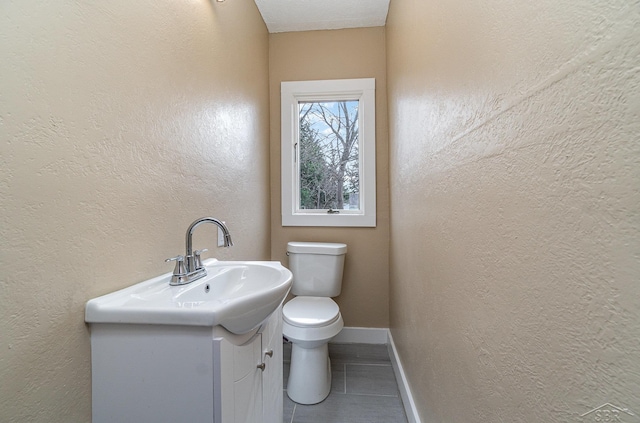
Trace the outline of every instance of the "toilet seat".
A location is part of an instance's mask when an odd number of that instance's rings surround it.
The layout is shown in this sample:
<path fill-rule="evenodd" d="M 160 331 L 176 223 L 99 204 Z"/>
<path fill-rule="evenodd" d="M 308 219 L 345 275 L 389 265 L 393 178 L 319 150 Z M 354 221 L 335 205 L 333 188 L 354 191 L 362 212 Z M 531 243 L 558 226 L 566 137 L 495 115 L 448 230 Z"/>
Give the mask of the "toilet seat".
<path fill-rule="evenodd" d="M 283 316 L 284 322 L 290 325 L 302 328 L 316 328 L 330 325 L 340 319 L 340 311 L 338 306 L 331 298 L 325 297 L 297 296 L 283 306 Z"/>

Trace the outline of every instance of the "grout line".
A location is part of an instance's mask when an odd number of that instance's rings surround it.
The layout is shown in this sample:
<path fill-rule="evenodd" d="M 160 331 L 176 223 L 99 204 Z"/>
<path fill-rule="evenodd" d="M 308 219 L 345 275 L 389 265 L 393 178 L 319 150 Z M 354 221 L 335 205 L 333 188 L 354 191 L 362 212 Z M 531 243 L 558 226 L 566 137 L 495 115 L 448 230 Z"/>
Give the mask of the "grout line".
<path fill-rule="evenodd" d="M 375 394 L 355 393 L 351 393 L 347 395 L 349 395 L 353 396 L 370 397 L 380 397 L 395 398 L 399 398 L 399 395 L 383 394 Z"/>
<path fill-rule="evenodd" d="M 293 423 L 296 409 L 297 408 L 297 404 L 295 402 L 294 405 L 292 413 L 291 419 L 289 423 Z"/>
<path fill-rule="evenodd" d="M 346 363 L 343 364 L 344 380 L 344 393 L 347 394 L 347 372 Z"/>
<path fill-rule="evenodd" d="M 351 362 L 346 362 L 343 364 L 347 365 L 364 366 L 368 366 L 387 367 L 392 367 L 392 364 L 390 363 L 369 363 Z"/>

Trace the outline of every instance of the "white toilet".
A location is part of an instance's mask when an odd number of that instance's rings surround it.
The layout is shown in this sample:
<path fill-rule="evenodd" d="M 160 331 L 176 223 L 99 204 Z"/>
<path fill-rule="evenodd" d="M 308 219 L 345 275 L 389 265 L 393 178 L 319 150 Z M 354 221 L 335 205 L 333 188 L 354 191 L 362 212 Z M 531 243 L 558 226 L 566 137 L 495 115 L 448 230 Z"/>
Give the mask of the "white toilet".
<path fill-rule="evenodd" d="M 344 259 L 347 249 L 347 244 L 333 243 L 289 242 L 287 249 L 289 260 L 289 268 L 293 274 L 291 294 L 297 296 L 283 306 L 283 334 L 292 344 L 291 360 L 287 388 L 287 394 L 294 402 L 302 404 L 315 404 L 324 400 L 329 394 L 331 387 L 331 370 L 327 343 L 343 329 L 343 320 L 338 306 L 331 298 L 339 295 L 341 291 Z"/>

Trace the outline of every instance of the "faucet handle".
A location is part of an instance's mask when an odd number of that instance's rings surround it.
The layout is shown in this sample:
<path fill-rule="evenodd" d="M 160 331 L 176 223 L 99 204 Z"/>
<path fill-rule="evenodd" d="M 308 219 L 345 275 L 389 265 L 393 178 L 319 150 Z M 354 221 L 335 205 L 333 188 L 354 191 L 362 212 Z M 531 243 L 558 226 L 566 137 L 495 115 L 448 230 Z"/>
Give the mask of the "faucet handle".
<path fill-rule="evenodd" d="M 206 248 L 204 249 L 194 251 L 193 255 L 194 259 L 194 265 L 196 270 L 201 268 L 203 267 L 201 259 L 201 254 L 209 250 Z"/>
<path fill-rule="evenodd" d="M 184 256 L 180 255 L 177 256 L 172 258 L 170 258 L 166 259 L 165 262 L 176 261 L 176 262 L 173 273 L 175 275 L 183 275 L 187 274 L 186 268 L 184 262 Z"/>

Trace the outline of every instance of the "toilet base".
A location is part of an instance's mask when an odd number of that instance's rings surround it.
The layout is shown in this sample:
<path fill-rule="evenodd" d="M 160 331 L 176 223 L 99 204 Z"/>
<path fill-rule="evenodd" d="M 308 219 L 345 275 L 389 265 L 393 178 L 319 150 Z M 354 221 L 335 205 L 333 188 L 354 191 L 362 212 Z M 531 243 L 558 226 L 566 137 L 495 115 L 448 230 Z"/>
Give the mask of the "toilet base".
<path fill-rule="evenodd" d="M 287 386 L 287 394 L 292 401 L 301 404 L 315 404 L 321 402 L 329 395 L 331 388 L 331 370 L 330 361 L 328 353 L 328 341 L 321 345 L 313 348 L 304 348 L 292 342 L 290 370 Z"/>

